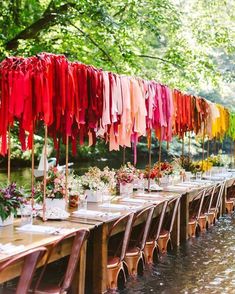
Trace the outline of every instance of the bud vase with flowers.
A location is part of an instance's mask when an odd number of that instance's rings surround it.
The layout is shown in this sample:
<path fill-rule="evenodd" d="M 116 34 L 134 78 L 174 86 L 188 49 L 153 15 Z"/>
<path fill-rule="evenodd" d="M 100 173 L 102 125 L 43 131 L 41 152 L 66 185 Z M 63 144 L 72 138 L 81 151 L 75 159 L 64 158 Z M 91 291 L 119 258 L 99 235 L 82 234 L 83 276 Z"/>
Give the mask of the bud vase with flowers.
<path fill-rule="evenodd" d="M 22 188 L 18 188 L 15 182 L 10 184 L 4 187 L 0 187 L 0 226 L 2 226 L 9 225 L 13 223 L 14 216 L 16 216 L 17 212 L 17 211 L 26 200 L 26 196 L 25 192 Z"/>
<path fill-rule="evenodd" d="M 63 173 L 59 172 L 57 168 L 55 167 L 51 167 L 48 171 L 47 175 L 46 184 L 46 208 L 52 208 L 57 207 L 63 210 L 65 210 L 66 206 L 65 197 L 66 190 L 65 185 L 65 176 Z M 38 182 L 35 188 L 35 198 L 37 202 L 42 202 L 43 200 L 43 185 L 44 185 L 43 181 L 39 182 Z"/>
<path fill-rule="evenodd" d="M 129 195 L 133 193 L 133 185 L 136 171 L 135 167 L 131 165 L 132 164 L 128 162 L 128 163 L 122 166 L 121 167 L 118 171 L 117 169 L 116 176 L 117 182 L 119 186 L 120 195 Z"/>

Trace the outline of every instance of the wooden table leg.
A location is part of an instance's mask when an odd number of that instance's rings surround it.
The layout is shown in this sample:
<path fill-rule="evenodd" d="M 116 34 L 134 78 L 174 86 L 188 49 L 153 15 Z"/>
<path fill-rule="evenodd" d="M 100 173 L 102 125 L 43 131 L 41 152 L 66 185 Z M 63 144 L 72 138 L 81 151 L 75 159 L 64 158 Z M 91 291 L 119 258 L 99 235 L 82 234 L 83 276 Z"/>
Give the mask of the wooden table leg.
<path fill-rule="evenodd" d="M 107 276 L 107 242 L 108 228 L 107 224 L 103 224 L 95 229 L 94 233 L 93 256 L 93 274 L 92 293 L 96 294 L 100 294 L 106 292 L 107 280 L 106 282 Z"/>
<path fill-rule="evenodd" d="M 173 247 L 176 247 L 180 245 L 180 232 L 181 228 L 180 227 L 181 211 L 181 205 L 179 202 L 179 205 L 177 209 L 177 213 L 176 215 L 174 224 L 173 229 L 171 234 L 171 238 Z"/>
<path fill-rule="evenodd" d="M 180 216 L 180 241 L 181 243 L 185 242 L 188 238 L 188 230 L 189 214 L 189 210 L 188 212 L 189 206 L 189 197 L 188 193 L 181 195 L 180 208 L 181 211 Z"/>

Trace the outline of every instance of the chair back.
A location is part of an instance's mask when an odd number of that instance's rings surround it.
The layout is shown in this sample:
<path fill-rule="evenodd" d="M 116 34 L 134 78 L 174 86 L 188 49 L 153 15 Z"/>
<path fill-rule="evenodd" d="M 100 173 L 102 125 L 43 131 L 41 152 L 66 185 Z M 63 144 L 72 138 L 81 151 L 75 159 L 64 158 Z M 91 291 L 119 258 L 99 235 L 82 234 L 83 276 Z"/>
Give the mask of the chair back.
<path fill-rule="evenodd" d="M 34 273 L 35 273 L 37 264 L 47 251 L 47 248 L 43 247 L 39 247 L 34 249 L 33 249 L 17 255 L 16 256 L 11 258 L 2 264 L 0 266 L 0 273 L 7 268 L 12 265 L 22 260 L 23 260 L 23 264 L 19 280 L 17 286 L 15 294 L 24 294 L 28 293 L 33 277 Z"/>
<path fill-rule="evenodd" d="M 206 190 L 204 189 L 202 190 L 201 190 L 194 196 L 193 197 L 189 203 L 189 219 L 194 219 L 196 220 L 200 214 L 203 201 Z"/>
<path fill-rule="evenodd" d="M 152 218 L 152 221 L 150 226 L 149 239 L 152 240 L 158 240 L 160 234 L 161 228 L 162 230 L 163 220 L 165 215 L 168 202 L 166 199 L 165 201 L 160 203 L 155 206 L 155 211 L 160 209 L 160 211 L 157 215 L 156 217 Z"/>
<path fill-rule="evenodd" d="M 112 242 L 112 249 L 111 247 L 112 252 L 115 257 L 118 256 L 122 262 L 124 260 L 126 252 L 129 242 L 131 232 L 134 219 L 134 213 L 132 212 L 133 213 L 129 213 L 126 215 L 121 217 L 114 223 L 109 231 L 108 236 L 108 250 L 111 242 L 109 242 L 112 237 L 112 233 L 114 232 L 116 228 L 121 227 L 125 228 L 124 229 L 124 236 L 120 238 L 115 238 L 114 242 Z"/>
<path fill-rule="evenodd" d="M 79 259 L 81 251 L 81 249 L 84 243 L 87 239 L 89 235 L 89 231 L 84 229 L 76 232 L 76 235 L 75 235 L 69 260 L 66 271 L 63 281 L 62 286 L 62 294 L 63 292 L 63 291 L 67 291 L 70 287 L 71 286 L 74 275 L 75 274 Z"/>
<path fill-rule="evenodd" d="M 52 245 L 51 249 L 49 253 L 43 269 L 36 284 L 35 289 L 36 291 L 39 287 L 40 289 L 40 284 L 45 275 L 46 269 L 51 256 L 55 249 L 67 239 L 71 238 L 73 239 L 72 244 L 71 253 L 70 253 L 68 262 L 66 270 L 64 276 L 59 284 L 61 293 L 68 291 L 72 283 L 73 278 L 77 267 L 81 251 L 81 249 L 84 243 L 87 239 L 89 235 L 89 231 L 85 229 L 82 229 L 75 232 L 65 235 L 61 238 L 52 244 Z"/>
<path fill-rule="evenodd" d="M 216 186 L 217 185 L 212 185 L 214 186 L 211 186 L 206 189 L 205 188 L 205 192 L 202 203 L 201 212 L 202 213 L 204 214 L 209 212 L 210 204 L 213 198 Z"/>
<path fill-rule="evenodd" d="M 167 230 L 170 234 L 172 231 L 174 223 L 178 208 L 181 196 L 177 196 L 175 197 L 168 200 L 167 205 L 166 212 L 164 216 L 162 227 L 163 230 Z"/>
<path fill-rule="evenodd" d="M 210 210 L 211 208 L 215 208 L 217 210 L 221 204 L 223 194 L 225 187 L 226 181 L 224 181 L 222 182 L 217 184 L 215 187 L 214 193 L 212 198 L 210 202 L 209 209 Z"/>
<path fill-rule="evenodd" d="M 133 225 L 132 232 L 130 238 L 130 242 L 132 247 L 137 247 L 142 251 L 143 251 L 147 240 L 151 223 L 155 206 L 152 205 L 145 208 L 136 214 L 135 219 Z"/>

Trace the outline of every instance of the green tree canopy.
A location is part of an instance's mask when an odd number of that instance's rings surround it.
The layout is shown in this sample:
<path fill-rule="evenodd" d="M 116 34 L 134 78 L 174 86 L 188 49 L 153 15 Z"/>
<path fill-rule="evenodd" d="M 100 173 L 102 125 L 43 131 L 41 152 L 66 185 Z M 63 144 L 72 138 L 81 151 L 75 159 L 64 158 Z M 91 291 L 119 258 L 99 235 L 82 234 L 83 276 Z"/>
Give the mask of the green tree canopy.
<path fill-rule="evenodd" d="M 43 51 L 65 54 L 70 60 L 76 60 L 102 68 L 106 70 L 131 75 L 138 75 L 149 79 L 153 79 L 177 88 L 198 93 L 199 89 L 209 98 L 223 95 L 231 98 L 232 93 L 228 91 L 234 86 L 235 31 L 234 27 L 235 15 L 235 0 L 145 0 L 71 0 L 67 1 L 59 0 L 2 0 L 0 6 L 0 49 L 2 58 L 8 55 L 20 55 L 27 56 Z"/>

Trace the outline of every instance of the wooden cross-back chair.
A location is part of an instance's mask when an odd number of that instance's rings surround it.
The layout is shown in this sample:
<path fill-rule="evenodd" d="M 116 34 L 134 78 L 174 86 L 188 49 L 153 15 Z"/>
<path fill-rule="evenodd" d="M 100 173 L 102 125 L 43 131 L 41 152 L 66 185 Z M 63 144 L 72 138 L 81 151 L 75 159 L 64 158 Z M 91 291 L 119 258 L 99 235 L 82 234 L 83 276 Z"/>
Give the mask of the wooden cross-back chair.
<path fill-rule="evenodd" d="M 145 257 L 147 263 L 150 264 L 158 260 L 159 250 L 158 244 L 157 242 L 159 238 L 160 233 L 162 229 L 163 222 L 168 202 L 166 199 L 165 201 L 160 203 L 156 205 L 155 210 L 157 212 L 157 216 L 153 218 L 151 223 L 150 228 L 149 236 L 146 243 L 144 251 Z"/>
<path fill-rule="evenodd" d="M 0 275 L 8 268 L 12 266 L 17 263 L 22 261 L 22 268 L 20 276 L 17 284 L 16 289 L 11 289 L 3 288 L 3 293 L 6 294 L 12 293 L 19 294 L 27 294 L 31 285 L 36 269 L 38 263 L 47 251 L 47 248 L 43 247 L 37 247 L 39 248 L 32 249 L 17 255 L 4 262 L 0 265 Z"/>
<path fill-rule="evenodd" d="M 214 214 L 215 220 L 217 220 L 219 218 L 221 205 L 222 205 L 222 200 L 225 187 L 226 181 L 224 181 L 222 182 L 217 184 L 214 191 L 213 197 L 211 199 L 209 207 L 209 214 L 215 213 Z"/>
<path fill-rule="evenodd" d="M 170 243 L 170 248 L 172 249 L 171 235 L 176 217 L 181 197 L 182 196 L 175 196 L 175 197 L 169 200 L 168 199 L 167 205 L 166 212 L 164 216 L 163 221 L 162 227 L 157 242 L 160 253 L 166 253 L 168 249 Z"/>
<path fill-rule="evenodd" d="M 229 214 L 233 213 L 235 208 L 235 180 L 234 180 L 231 186 L 227 188 L 227 193 L 225 203 L 226 208 L 226 212 Z"/>
<path fill-rule="evenodd" d="M 201 204 L 200 214 L 198 216 L 198 222 L 201 231 L 206 231 L 209 227 L 209 226 L 213 225 L 215 221 L 214 218 L 213 214 L 210 213 L 210 206 L 213 199 L 216 187 L 216 185 L 212 185 L 205 189 L 205 193 Z"/>
<path fill-rule="evenodd" d="M 142 210 L 136 214 L 131 234 L 130 239 L 129 245 L 126 254 L 125 259 L 126 265 L 127 263 L 128 272 L 130 275 L 135 277 L 138 274 L 142 274 L 143 270 L 145 266 L 144 249 L 147 241 L 150 227 L 155 206 L 152 205 Z"/>
<path fill-rule="evenodd" d="M 84 243 L 87 239 L 89 235 L 89 231 L 85 229 L 81 229 L 79 230 L 65 235 L 58 240 L 53 243 L 44 266 L 33 290 L 35 294 L 57 294 L 66 293 L 71 290 L 72 283 L 78 264 L 82 247 Z M 72 242 L 71 252 L 68 260 L 67 267 L 62 277 L 58 283 L 53 283 L 47 280 L 48 267 L 48 263 L 53 252 L 58 249 L 58 248 L 65 240 L 71 238 Z"/>
<path fill-rule="evenodd" d="M 118 284 L 119 278 L 122 278 L 124 284 L 126 281 L 126 277 L 125 264 L 124 260 L 129 242 L 131 232 L 134 219 L 134 214 L 133 212 L 119 218 L 112 226 L 109 231 L 108 236 L 108 251 L 107 274 L 107 290 L 118 290 Z M 113 233 L 120 227 L 122 228 L 120 233 L 115 234 L 112 236 Z"/>
<path fill-rule="evenodd" d="M 188 232 L 188 237 L 195 237 L 198 230 L 199 229 L 200 231 L 200 228 L 198 222 L 198 218 L 201 212 L 201 209 L 204 198 L 205 192 L 206 194 L 206 189 L 202 189 L 197 193 L 195 195 L 189 203 L 189 213 Z"/>

